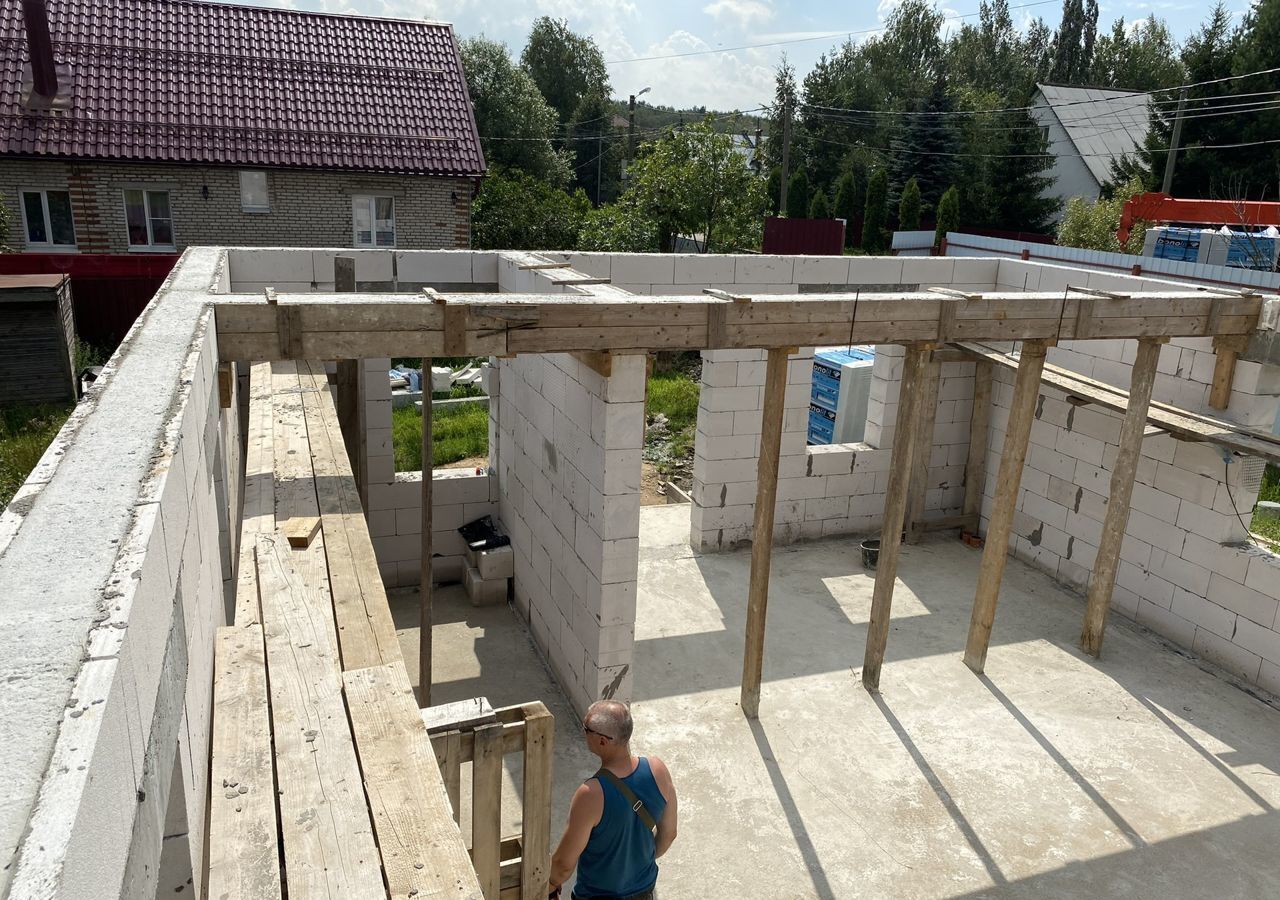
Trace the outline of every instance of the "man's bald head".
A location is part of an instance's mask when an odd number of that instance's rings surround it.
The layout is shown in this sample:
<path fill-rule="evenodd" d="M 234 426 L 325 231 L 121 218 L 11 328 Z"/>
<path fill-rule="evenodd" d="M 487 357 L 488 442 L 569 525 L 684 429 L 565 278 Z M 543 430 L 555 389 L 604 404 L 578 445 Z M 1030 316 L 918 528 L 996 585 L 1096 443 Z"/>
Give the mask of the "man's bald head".
<path fill-rule="evenodd" d="M 633 731 L 633 721 L 628 706 L 620 701 L 602 700 L 590 705 L 584 717 L 584 725 L 593 731 L 611 738 L 622 745 L 628 743 Z"/>

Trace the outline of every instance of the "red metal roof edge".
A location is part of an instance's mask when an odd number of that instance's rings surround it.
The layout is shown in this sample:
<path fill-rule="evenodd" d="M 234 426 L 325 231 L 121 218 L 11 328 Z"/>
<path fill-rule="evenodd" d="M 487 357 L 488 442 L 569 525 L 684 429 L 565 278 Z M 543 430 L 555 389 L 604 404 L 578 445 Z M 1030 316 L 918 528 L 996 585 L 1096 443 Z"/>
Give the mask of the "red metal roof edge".
<path fill-rule="evenodd" d="M 110 156 L 97 154 L 78 154 L 11 152 L 0 147 L 0 159 L 51 161 L 74 161 L 121 165 L 137 165 L 141 164 L 179 168 L 205 168 L 212 169 L 327 172 L 338 174 L 358 174 L 391 177 L 412 177 L 459 178 L 475 180 L 483 179 L 488 171 L 480 150 L 480 170 L 462 170 L 388 168 L 300 163 L 296 164 L 236 162 L 166 159 L 149 156 L 145 157 Z"/>
<path fill-rule="evenodd" d="M 487 164 L 474 112 L 474 105 L 471 99 L 459 43 L 451 25 L 448 28 L 454 51 L 454 55 L 459 71 L 462 75 L 461 81 L 463 97 L 470 113 L 469 118 L 471 132 L 474 139 L 480 170 L 478 175 L 483 176 L 487 169 Z"/>

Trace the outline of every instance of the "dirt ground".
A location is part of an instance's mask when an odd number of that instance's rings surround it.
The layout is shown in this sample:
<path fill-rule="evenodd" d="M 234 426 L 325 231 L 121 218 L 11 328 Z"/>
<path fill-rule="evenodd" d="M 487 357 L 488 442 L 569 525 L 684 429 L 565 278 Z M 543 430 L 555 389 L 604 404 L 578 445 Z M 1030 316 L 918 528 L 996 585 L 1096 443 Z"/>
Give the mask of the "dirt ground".
<path fill-rule="evenodd" d="M 642 462 L 641 495 L 641 506 L 664 505 L 668 502 L 662 486 L 662 479 L 654 465 L 647 462 Z"/>
<path fill-rule="evenodd" d="M 440 469 L 464 469 L 468 468 L 473 469 L 480 467 L 486 467 L 490 464 L 487 456 L 476 456 L 434 467 Z"/>

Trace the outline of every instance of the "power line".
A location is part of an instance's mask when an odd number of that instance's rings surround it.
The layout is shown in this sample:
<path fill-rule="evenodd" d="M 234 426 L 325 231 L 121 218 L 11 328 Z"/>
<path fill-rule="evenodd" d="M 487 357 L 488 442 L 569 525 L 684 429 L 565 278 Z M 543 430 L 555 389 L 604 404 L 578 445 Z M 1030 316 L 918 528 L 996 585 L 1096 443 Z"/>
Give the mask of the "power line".
<path fill-rule="evenodd" d="M 870 28 L 868 29 L 838 31 L 807 37 L 782 40 L 722 48 L 712 48 L 669 54 L 607 61 L 605 65 L 618 65 L 628 63 L 673 59 L 720 53 L 738 52 L 743 50 L 758 49 L 844 37 L 851 39 L 855 36 L 878 33 L 884 28 Z M 1059 0 L 1036 0 L 1032 2 L 1009 6 L 1009 11 L 1059 3 Z M 956 21 L 980 16 L 980 12 L 944 16 L 941 21 Z"/>
<path fill-rule="evenodd" d="M 1004 154 L 961 152 L 923 151 L 906 146 L 895 148 L 871 147 L 855 142 L 839 141 L 828 139 L 810 138 L 816 142 L 889 154 L 904 154 L 956 158 L 1023 159 L 1050 159 L 1057 158 L 1056 154 L 1050 153 Z M 1209 150 L 1236 149 L 1257 146 L 1280 144 L 1280 138 L 1225 144 L 1189 145 L 1181 149 L 1188 150 Z M 1111 158 L 1117 155 L 1108 151 L 1096 153 L 1077 153 L 1072 155 L 1090 158 Z"/>

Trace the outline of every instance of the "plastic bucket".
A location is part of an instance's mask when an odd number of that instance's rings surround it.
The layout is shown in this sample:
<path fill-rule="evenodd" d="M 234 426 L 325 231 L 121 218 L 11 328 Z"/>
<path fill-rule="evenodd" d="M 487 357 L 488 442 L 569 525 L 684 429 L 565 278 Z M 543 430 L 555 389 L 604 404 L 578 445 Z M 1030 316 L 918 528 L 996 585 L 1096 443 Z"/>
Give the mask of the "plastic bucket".
<path fill-rule="evenodd" d="M 863 566 L 868 569 L 875 570 L 878 562 L 878 558 L 880 547 L 880 539 L 869 539 L 861 542 L 860 546 Z"/>

